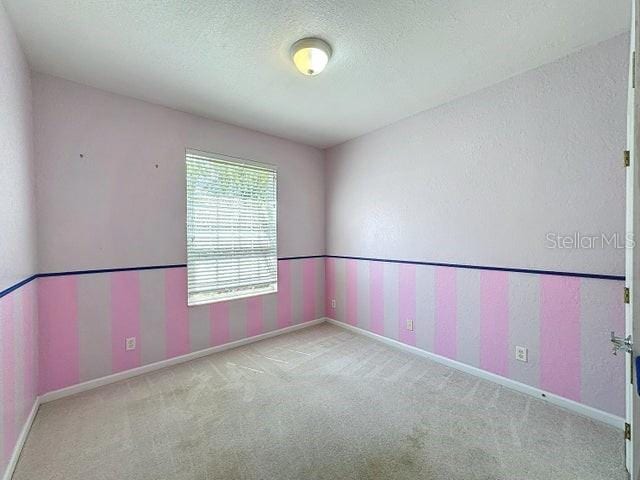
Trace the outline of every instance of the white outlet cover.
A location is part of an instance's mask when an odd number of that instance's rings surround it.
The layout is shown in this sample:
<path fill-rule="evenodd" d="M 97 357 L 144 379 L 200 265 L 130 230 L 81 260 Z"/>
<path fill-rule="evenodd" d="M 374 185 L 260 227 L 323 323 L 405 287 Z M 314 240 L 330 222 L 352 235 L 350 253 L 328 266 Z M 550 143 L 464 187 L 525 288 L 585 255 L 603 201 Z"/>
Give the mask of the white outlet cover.
<path fill-rule="evenodd" d="M 414 324 L 413 319 L 407 319 L 406 322 L 406 329 L 410 331 L 413 331 L 414 329 Z"/>
<path fill-rule="evenodd" d="M 332 308 L 336 308 L 336 301 L 337 300 L 333 299 L 332 298 L 331 303 Z"/>
<path fill-rule="evenodd" d="M 522 346 L 516 346 L 516 360 L 524 362 L 528 362 L 528 350 L 526 347 Z"/>
<path fill-rule="evenodd" d="M 125 339 L 125 349 L 126 351 L 135 350 L 136 346 L 136 337 L 129 337 Z"/>

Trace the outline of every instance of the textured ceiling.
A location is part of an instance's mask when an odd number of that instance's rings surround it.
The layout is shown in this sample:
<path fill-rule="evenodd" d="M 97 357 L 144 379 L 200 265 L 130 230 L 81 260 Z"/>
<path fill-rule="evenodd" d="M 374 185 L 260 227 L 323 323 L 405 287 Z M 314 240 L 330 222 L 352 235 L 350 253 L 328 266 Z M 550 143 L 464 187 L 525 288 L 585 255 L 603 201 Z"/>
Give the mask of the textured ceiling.
<path fill-rule="evenodd" d="M 4 0 L 33 69 L 111 91 L 321 147 L 334 145 L 558 58 L 576 50 L 628 30 L 629 0 L 482 0 L 243 0 Z M 324 73 L 313 78 L 300 75 L 289 60 L 289 47 L 295 40 L 309 35 L 325 38 L 332 46 L 335 54 Z"/>

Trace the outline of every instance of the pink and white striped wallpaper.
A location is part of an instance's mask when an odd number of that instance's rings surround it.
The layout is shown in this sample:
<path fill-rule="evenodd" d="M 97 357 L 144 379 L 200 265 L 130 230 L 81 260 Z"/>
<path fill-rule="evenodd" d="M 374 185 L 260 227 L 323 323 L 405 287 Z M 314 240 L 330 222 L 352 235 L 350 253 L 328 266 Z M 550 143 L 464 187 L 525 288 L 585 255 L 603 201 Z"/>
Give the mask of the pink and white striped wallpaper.
<path fill-rule="evenodd" d="M 38 333 L 36 295 L 36 281 L 32 281 L 0 298 L 0 363 L 2 367 L 0 371 L 0 475 L 5 471 L 15 447 L 19 434 L 25 423 L 34 404 L 37 395 L 38 361 L 37 341 Z"/>
<path fill-rule="evenodd" d="M 120 271 L 105 273 L 75 274 L 40 278 L 38 288 L 40 335 L 39 348 L 39 394 L 44 393 L 133 368 L 311 320 L 324 317 L 324 258 L 305 258 L 279 261 L 279 292 L 275 294 L 187 308 L 186 295 L 186 268 L 182 267 Z M 126 337 L 137 337 L 137 349 L 125 351 Z"/>
<path fill-rule="evenodd" d="M 608 337 L 610 330 L 624 331 L 624 311 L 620 296 L 623 281 L 574 277 L 335 258 L 306 258 L 279 261 L 279 290 L 277 294 L 186 308 L 186 268 L 179 267 L 46 276 L 31 282 L 0 298 L 0 358 L 3 366 L 0 379 L 0 427 L 1 457 L 0 472 L 5 468 L 37 395 L 103 376 L 322 317 L 326 316 L 564 397 L 619 416 L 624 416 L 624 357 L 610 355 Z M 515 345 L 529 348 L 529 362 L 515 361 Z M 125 351 L 125 337 L 136 336 L 137 349 Z M 408 317 L 414 320 L 414 331 L 405 330 Z"/>
<path fill-rule="evenodd" d="M 326 258 L 326 312 L 329 317 L 555 394 L 619 416 L 624 416 L 624 356 L 611 356 L 608 338 L 610 330 L 624 331 L 624 306 L 621 300 L 623 281 L 564 276 L 409 264 L 337 258 Z M 526 364 L 515 360 L 515 345 L 527 346 L 530 360 Z M 408 331 L 405 324 L 408 318 L 414 319 L 414 331 Z M 336 308 L 332 308 L 332 299 L 336 299 Z"/>

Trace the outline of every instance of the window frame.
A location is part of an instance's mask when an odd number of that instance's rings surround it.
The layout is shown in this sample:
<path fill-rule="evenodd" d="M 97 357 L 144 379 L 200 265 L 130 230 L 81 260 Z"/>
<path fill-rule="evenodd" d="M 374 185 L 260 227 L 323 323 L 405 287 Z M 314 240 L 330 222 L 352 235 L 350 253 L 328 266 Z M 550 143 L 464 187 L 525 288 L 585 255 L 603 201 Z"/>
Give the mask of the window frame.
<path fill-rule="evenodd" d="M 256 161 L 215 152 L 211 152 L 190 148 L 186 148 L 184 154 L 185 164 L 185 172 L 184 176 L 185 182 L 185 251 L 187 259 L 186 265 L 187 271 L 187 307 L 239 300 L 258 296 L 276 294 L 279 288 L 278 254 L 278 169 L 276 165 L 269 163 Z M 190 301 L 188 276 L 189 262 L 188 227 L 188 207 L 187 172 L 187 163 L 189 155 L 216 162 L 216 160 L 233 164 L 250 166 L 270 170 L 274 173 L 275 206 L 274 213 L 275 230 L 276 266 L 274 289 L 273 290 L 258 292 L 251 292 L 233 296 L 221 298 L 211 298 L 199 301 Z"/>

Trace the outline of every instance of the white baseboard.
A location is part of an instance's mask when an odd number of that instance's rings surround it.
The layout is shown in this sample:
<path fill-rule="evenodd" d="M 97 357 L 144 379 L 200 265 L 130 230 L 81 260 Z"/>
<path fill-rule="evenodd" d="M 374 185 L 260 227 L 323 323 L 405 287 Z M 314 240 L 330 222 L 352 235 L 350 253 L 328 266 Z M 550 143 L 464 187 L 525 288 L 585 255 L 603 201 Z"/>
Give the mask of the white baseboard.
<path fill-rule="evenodd" d="M 246 338 L 179 356 L 149 364 L 125 371 L 91 380 L 43 394 L 40 398 L 40 403 L 46 403 L 72 395 L 90 390 L 113 383 L 178 364 L 226 350 L 238 347 L 259 341 L 265 339 L 323 323 L 326 319 L 323 317 L 314 320 L 271 331 L 255 336 Z"/>
<path fill-rule="evenodd" d="M 327 319 L 328 322 L 348 330 L 382 342 L 386 344 L 418 355 L 464 372 L 499 384 L 506 387 L 546 401 L 592 419 L 599 421 L 620 429 L 624 429 L 625 419 L 617 416 L 553 394 L 517 381 L 509 379 L 463 363 L 423 350 L 360 328 L 331 319 Z"/>
<path fill-rule="evenodd" d="M 19 436 L 12 455 L 2 480 L 11 480 L 19 456 L 37 412 L 39 405 L 45 403 L 153 371 L 161 369 L 215 353 L 245 345 L 276 336 L 322 323 L 326 321 L 345 329 L 368 337 L 403 350 L 429 359 L 472 375 L 491 381 L 506 387 L 546 401 L 576 413 L 607 424 L 620 429 L 624 428 L 625 419 L 617 416 L 579 403 L 504 377 L 462 363 L 400 342 L 329 318 L 320 318 L 307 322 L 287 327 L 251 337 L 187 354 L 85 382 L 44 394 L 36 399 L 29 416 Z"/>
<path fill-rule="evenodd" d="M 34 403 L 25 423 L 18 437 L 12 453 L 3 476 L 2 477 L 3 480 L 11 480 L 21 452 L 34 420 L 40 404 L 39 397 L 35 397 Z"/>

